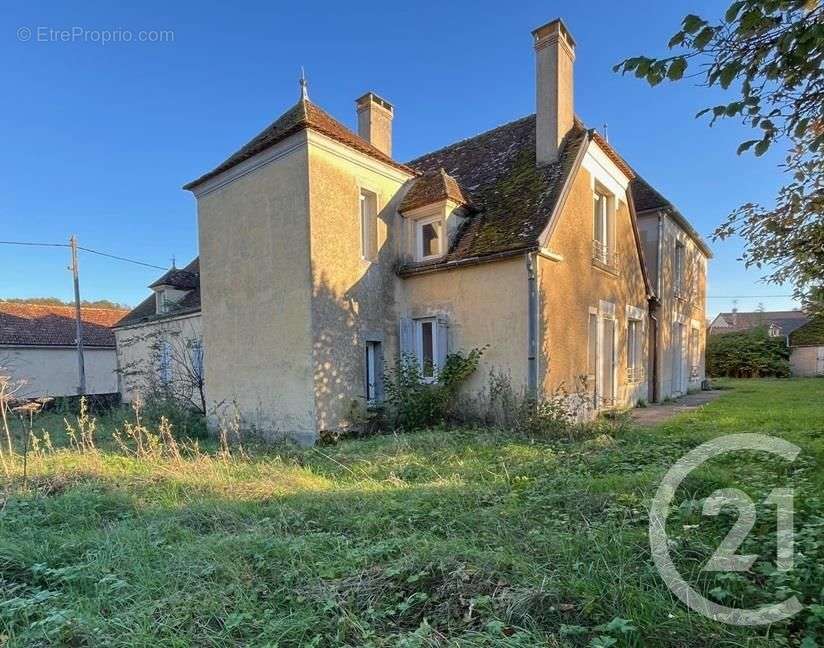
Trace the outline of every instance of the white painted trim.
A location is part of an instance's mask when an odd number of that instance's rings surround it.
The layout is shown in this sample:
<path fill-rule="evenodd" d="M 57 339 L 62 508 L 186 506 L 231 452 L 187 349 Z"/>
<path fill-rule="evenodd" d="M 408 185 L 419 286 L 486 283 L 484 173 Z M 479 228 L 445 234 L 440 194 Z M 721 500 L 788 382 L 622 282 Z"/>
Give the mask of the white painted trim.
<path fill-rule="evenodd" d="M 538 252 L 539 255 L 549 260 L 556 262 L 563 262 L 564 258 L 561 254 L 552 251 L 547 248 L 540 248 Z"/>
<path fill-rule="evenodd" d="M 303 147 L 306 143 L 306 131 L 300 131 L 273 145 L 265 150 L 191 189 L 195 197 L 199 198 L 225 186 L 246 175 L 270 163 L 280 159 Z"/>
<path fill-rule="evenodd" d="M 642 321 L 645 317 L 645 313 L 643 309 L 630 305 L 626 305 L 626 315 L 628 319 L 637 320 Z"/>
<path fill-rule="evenodd" d="M 422 378 L 426 383 L 434 383 L 436 379 L 438 368 L 436 364 L 437 360 L 438 338 L 438 319 L 435 315 L 413 319 L 415 352 Z M 432 324 L 432 347 L 433 377 L 428 377 L 423 376 L 423 352 L 422 329 L 422 324 L 427 322 Z"/>
<path fill-rule="evenodd" d="M 446 223 L 444 218 L 440 215 L 437 215 L 414 220 L 415 240 L 415 257 L 416 261 L 427 261 L 437 259 L 444 256 L 446 229 Z M 425 225 L 439 222 L 438 253 L 432 255 L 424 256 L 423 251 L 423 241 L 422 230 Z"/>
<path fill-rule="evenodd" d="M 630 180 L 604 152 L 595 140 L 590 140 L 586 153 L 582 161 L 582 167 L 587 170 L 596 181 L 602 185 L 619 200 L 626 195 Z"/>
<path fill-rule="evenodd" d="M 615 318 L 615 314 L 616 308 L 614 303 L 608 302 L 603 300 L 599 300 L 599 312 L 602 316 L 606 317 Z"/>

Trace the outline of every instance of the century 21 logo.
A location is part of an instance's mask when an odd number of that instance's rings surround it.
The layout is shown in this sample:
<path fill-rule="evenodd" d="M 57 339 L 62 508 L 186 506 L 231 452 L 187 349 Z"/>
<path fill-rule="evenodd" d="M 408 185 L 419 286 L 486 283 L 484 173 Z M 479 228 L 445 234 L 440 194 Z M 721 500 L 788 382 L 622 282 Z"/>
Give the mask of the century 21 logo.
<path fill-rule="evenodd" d="M 677 489 L 687 475 L 711 458 L 729 452 L 752 450 L 768 452 L 791 462 L 800 453 L 800 448 L 782 439 L 756 434 L 737 434 L 717 438 L 701 445 L 682 457 L 665 475 L 653 500 L 650 512 L 649 536 L 653 559 L 660 574 L 671 591 L 690 608 L 712 619 L 733 625 L 752 626 L 769 624 L 789 617 L 800 611 L 803 606 L 795 596 L 782 602 L 753 609 L 730 608 L 706 599 L 686 582 L 677 570 L 670 557 L 666 526 L 669 507 Z M 704 501 L 703 515 L 717 516 L 724 506 L 736 506 L 739 514 L 737 521 L 704 567 L 703 571 L 747 571 L 757 559 L 758 555 L 739 555 L 735 553 L 754 526 L 756 519 L 755 505 L 746 493 L 736 488 L 719 489 Z M 793 490 L 789 488 L 775 488 L 764 502 L 777 506 L 777 550 L 776 563 L 778 570 L 787 571 L 793 567 Z"/>

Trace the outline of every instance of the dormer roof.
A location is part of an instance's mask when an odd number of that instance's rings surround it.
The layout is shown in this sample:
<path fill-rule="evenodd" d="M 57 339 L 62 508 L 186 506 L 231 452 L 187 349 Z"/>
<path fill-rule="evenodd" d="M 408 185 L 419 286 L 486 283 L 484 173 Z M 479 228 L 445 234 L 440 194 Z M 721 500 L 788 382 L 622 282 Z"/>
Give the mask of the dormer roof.
<path fill-rule="evenodd" d="M 426 172 L 414 180 L 411 187 L 404 197 L 399 209 L 401 213 L 445 200 L 450 200 L 471 210 L 475 209 L 470 199 L 455 178 L 447 173 L 441 166 L 438 170 Z"/>

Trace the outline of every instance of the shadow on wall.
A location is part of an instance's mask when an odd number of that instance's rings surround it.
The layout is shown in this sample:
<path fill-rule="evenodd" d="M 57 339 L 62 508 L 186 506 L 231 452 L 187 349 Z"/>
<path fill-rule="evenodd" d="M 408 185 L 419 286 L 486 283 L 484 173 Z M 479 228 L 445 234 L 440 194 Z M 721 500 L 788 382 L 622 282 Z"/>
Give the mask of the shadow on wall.
<path fill-rule="evenodd" d="M 341 428 L 352 424 L 352 414 L 366 410 L 366 341 L 379 344 L 381 361 L 393 365 L 397 356 L 398 317 L 395 299 L 398 278 L 395 272 L 397 236 L 401 223 L 394 220 L 403 218 L 395 212 L 394 203 L 385 206 L 379 217 L 385 224 L 386 238 L 373 261 L 369 262 L 359 256 L 349 255 L 333 268 L 320 268 L 313 260 L 312 269 L 313 282 L 312 311 L 313 342 L 312 350 L 316 432 Z"/>

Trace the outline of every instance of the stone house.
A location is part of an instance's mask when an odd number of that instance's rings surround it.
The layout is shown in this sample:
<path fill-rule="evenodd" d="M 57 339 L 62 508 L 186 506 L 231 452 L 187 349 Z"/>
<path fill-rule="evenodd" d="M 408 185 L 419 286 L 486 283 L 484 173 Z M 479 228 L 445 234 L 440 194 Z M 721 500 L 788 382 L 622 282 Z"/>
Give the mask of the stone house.
<path fill-rule="evenodd" d="M 607 141 L 576 118 L 573 102 L 575 42 L 565 25 L 557 19 L 532 32 L 536 62 L 536 113 L 404 163 L 392 158 L 393 105 L 370 91 L 356 100 L 357 135 L 310 100 L 304 80 L 298 102 L 220 165 L 185 186 L 197 199 L 199 239 L 198 311 L 162 314 L 148 301 L 145 318 L 127 317 L 116 329 L 119 343 L 123 332 L 164 325 L 183 315 L 202 324 L 206 394 L 210 404 L 235 402 L 247 426 L 268 434 L 287 434 L 311 441 L 319 430 L 345 426 L 352 403 L 373 404 L 383 399 L 383 367 L 413 355 L 431 380 L 450 352 L 489 345 L 479 368 L 466 389 L 482 393 L 491 370 L 507 375 L 515 389 L 540 398 L 564 389 L 579 394 L 597 410 L 635 405 L 638 401 L 685 391 L 703 379 L 703 335 L 691 336 L 694 321 L 703 321 L 707 247 L 668 201 L 645 201 L 647 186 Z M 650 269 L 645 262 L 644 250 L 656 258 Z"/>
<path fill-rule="evenodd" d="M 200 295 L 199 261 L 196 259 L 182 269 L 172 268 L 150 285 L 151 295 L 116 323 L 114 330 L 117 348 L 117 370 L 120 394 L 124 402 L 132 402 L 136 396 L 157 390 L 174 390 L 174 395 L 191 401 L 193 405 L 205 411 L 206 407 L 203 385 L 203 352 Z"/>

